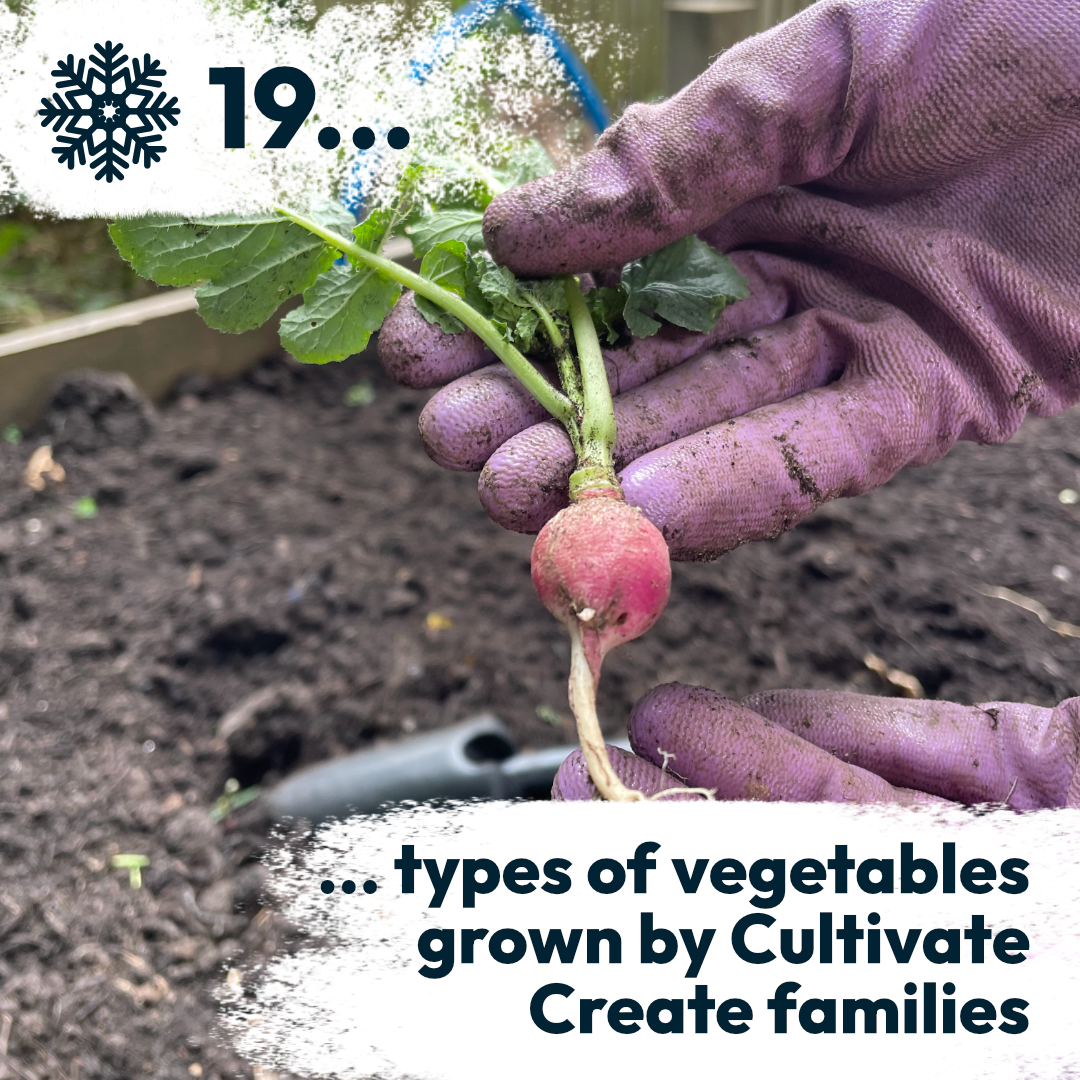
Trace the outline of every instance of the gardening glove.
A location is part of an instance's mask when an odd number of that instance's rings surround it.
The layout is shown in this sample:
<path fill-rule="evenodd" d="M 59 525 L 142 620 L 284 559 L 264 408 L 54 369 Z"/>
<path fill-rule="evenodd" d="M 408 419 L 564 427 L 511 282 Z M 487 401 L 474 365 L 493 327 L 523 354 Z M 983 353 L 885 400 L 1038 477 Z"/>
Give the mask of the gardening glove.
<path fill-rule="evenodd" d="M 498 196 L 484 215 L 485 240 L 494 257 L 522 276 L 613 268 L 693 232 L 728 254 L 750 284 L 750 297 L 729 306 L 712 332 L 698 335 L 667 325 L 655 336 L 604 352 L 619 426 L 615 460 L 625 495 L 663 531 L 675 559 L 710 559 L 743 542 L 778 535 L 830 498 L 867 493 L 906 466 L 933 463 L 959 439 L 1001 443 L 1017 430 L 1026 412 L 1053 415 L 1080 398 L 1080 1 L 1060 0 L 820 0 L 798 16 L 729 50 L 700 78 L 662 105 L 634 105 L 571 167 Z M 508 528 L 532 533 L 564 505 L 573 458 L 567 435 L 469 333 L 450 337 L 423 319 L 407 296 L 385 323 L 379 349 L 389 374 L 408 385 L 429 387 L 455 380 L 430 399 L 419 424 L 429 455 L 448 469 L 480 470 L 480 498 L 492 517 Z"/>
<path fill-rule="evenodd" d="M 673 683 L 654 688 L 636 704 L 627 723 L 633 754 L 608 746 L 613 767 L 626 784 L 648 794 L 685 785 L 713 790 L 717 799 L 736 800 L 924 804 L 947 800 L 965 804 L 1004 803 L 1021 810 L 1055 807 L 1080 807 L 1080 697 L 1070 698 L 1053 709 L 1024 704 L 996 702 L 967 706 L 937 701 L 914 701 L 825 690 L 776 690 L 757 693 L 738 704 L 708 689 Z M 563 763 L 553 783 L 553 799 L 580 800 L 598 797 L 579 750 Z M 705 796 L 689 794 L 667 798 L 697 799 Z"/>

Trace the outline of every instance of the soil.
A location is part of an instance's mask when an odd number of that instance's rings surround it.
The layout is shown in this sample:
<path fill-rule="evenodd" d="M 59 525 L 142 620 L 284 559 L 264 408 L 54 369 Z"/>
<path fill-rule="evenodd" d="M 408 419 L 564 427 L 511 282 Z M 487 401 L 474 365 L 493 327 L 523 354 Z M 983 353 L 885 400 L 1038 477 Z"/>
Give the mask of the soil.
<path fill-rule="evenodd" d="M 390 386 L 370 353 L 340 365 L 305 369 L 275 357 L 239 381 L 214 387 L 190 381 L 156 416 L 130 401 L 114 424 L 117 394 L 98 387 L 60 397 L 45 429 L 19 446 L 0 447 L 0 1077 L 73 1080 L 252 1076 L 251 1070 L 211 1036 L 216 991 L 238 960 L 295 947 L 289 927 L 263 902 L 260 855 L 269 841 L 259 799 L 215 822 L 210 814 L 228 779 L 266 787 L 298 766 L 490 710 L 505 720 L 522 748 L 571 741 L 565 702 L 567 651 L 561 631 L 536 601 L 529 580 L 530 538 L 501 532 L 480 511 L 473 476 L 442 472 L 425 457 L 414 428 L 425 395 Z M 787 536 L 733 552 L 715 564 L 676 565 L 672 603 L 653 632 L 608 658 L 600 697 L 607 727 L 616 733 L 633 699 L 656 683 L 675 679 L 709 685 L 734 697 L 782 685 L 896 692 L 864 662 L 868 652 L 918 679 L 929 695 L 964 701 L 1014 699 L 1049 705 L 1080 691 L 1080 640 L 1057 635 L 1020 607 L 979 593 L 982 586 L 1004 586 L 1038 600 L 1058 618 L 1080 621 L 1079 506 L 1060 503 L 1059 490 L 1080 487 L 1080 410 L 1049 420 L 1031 420 L 1005 448 L 961 445 L 936 467 L 910 470 L 870 497 L 829 505 Z M 34 447 L 50 441 L 67 478 L 36 493 L 21 478 Z M 253 721 L 226 740 L 216 734 L 221 718 L 262 691 Z M 109 860 L 124 853 L 148 857 L 140 889 Z M 97 516 L 77 516 L 72 507 L 89 495 Z"/>

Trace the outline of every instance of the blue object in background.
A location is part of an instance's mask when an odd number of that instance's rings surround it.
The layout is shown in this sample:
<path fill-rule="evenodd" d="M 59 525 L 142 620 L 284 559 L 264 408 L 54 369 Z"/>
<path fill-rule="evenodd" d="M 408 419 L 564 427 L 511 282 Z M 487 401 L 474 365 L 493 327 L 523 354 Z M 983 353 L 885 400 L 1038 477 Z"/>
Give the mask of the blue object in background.
<path fill-rule="evenodd" d="M 437 30 L 423 54 L 412 61 L 411 72 L 413 79 L 422 85 L 433 70 L 449 56 L 462 38 L 482 27 L 503 12 L 509 13 L 518 19 L 525 31 L 539 36 L 549 44 L 563 68 L 566 81 L 577 97 L 583 112 L 599 133 L 610 124 L 610 116 L 605 102 L 578 57 L 557 32 L 549 19 L 528 0 L 470 0 Z"/>
<path fill-rule="evenodd" d="M 460 40 L 482 27 L 504 12 L 517 18 L 525 32 L 537 35 L 548 43 L 563 69 L 565 80 L 574 93 L 585 116 L 599 133 L 610 124 L 610 113 L 603 98 L 576 54 L 558 33 L 549 19 L 530 0 L 470 0 L 437 29 L 426 47 L 410 64 L 410 73 L 413 80 L 422 85 L 436 68 L 450 56 Z M 365 199 L 365 181 L 375 163 L 359 154 L 354 162 L 348 188 L 342 202 L 359 218 Z M 380 154 L 385 140 L 385 131 L 376 128 L 376 144 L 362 155 Z"/>

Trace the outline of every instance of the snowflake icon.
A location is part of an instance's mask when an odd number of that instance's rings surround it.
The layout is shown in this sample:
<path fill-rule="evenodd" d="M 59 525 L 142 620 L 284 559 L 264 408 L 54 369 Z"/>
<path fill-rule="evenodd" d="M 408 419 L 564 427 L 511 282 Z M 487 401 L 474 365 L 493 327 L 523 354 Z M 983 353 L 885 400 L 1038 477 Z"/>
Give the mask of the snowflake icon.
<path fill-rule="evenodd" d="M 135 57 L 127 67 L 128 55 L 120 53 L 124 45 L 107 41 L 104 46 L 96 43 L 90 60 L 79 59 L 77 67 L 72 53 L 51 72 L 62 95 L 55 93 L 52 99 L 42 97 L 42 128 L 54 123 L 58 141 L 51 151 L 70 169 L 86 164 L 88 156 L 97 180 L 124 180 L 124 168 L 141 161 L 147 169 L 167 151 L 154 127 L 164 132 L 167 123 L 176 126 L 179 113 L 176 96 L 166 101 L 166 92 L 160 92 L 154 100 L 154 89 L 162 86 L 159 77 L 167 74 L 160 62 L 145 54 L 142 63 Z"/>

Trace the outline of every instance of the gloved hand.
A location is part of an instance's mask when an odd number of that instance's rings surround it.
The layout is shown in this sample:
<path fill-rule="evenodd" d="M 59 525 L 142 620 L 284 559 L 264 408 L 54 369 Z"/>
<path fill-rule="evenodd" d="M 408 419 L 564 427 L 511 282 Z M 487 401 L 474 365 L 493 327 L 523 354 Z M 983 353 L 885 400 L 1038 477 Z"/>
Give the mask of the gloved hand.
<path fill-rule="evenodd" d="M 1080 698 L 1069 698 L 1054 709 L 1015 703 L 990 703 L 968 706 L 936 701 L 910 701 L 823 690 L 778 690 L 756 693 L 739 704 L 707 689 L 673 683 L 654 688 L 637 703 L 628 722 L 631 746 L 639 756 L 608 746 L 613 767 L 626 784 L 648 793 L 686 785 L 715 790 L 716 799 L 740 800 L 923 804 L 949 800 L 967 804 L 998 802 L 1019 809 L 1080 806 Z M 553 783 L 553 799 L 580 800 L 598 797 L 579 750 L 563 763 Z M 704 796 L 688 794 L 667 799 L 698 799 Z"/>
<path fill-rule="evenodd" d="M 731 256 L 752 287 L 750 297 L 729 307 L 712 333 L 696 334 L 666 326 L 659 335 L 605 352 L 619 427 L 615 458 L 626 497 L 662 529 L 675 559 L 709 559 L 743 542 L 778 535 L 828 499 L 868 492 L 906 466 L 933 463 L 959 438 L 998 443 L 1012 436 L 1028 410 L 1048 416 L 1080 399 L 1080 4 L 1073 0 L 821 0 L 793 19 L 728 51 L 702 77 L 664 104 L 633 106 L 576 165 L 498 197 L 485 214 L 485 236 L 492 255 L 521 275 L 611 269 L 694 231 Z M 449 337 L 422 319 L 407 297 L 384 324 L 379 349 L 389 374 L 412 387 L 452 383 L 432 398 L 420 421 L 430 456 L 449 469 L 479 470 L 481 499 L 493 518 L 508 528 L 533 533 L 564 504 L 573 455 L 566 435 L 493 359 L 472 335 Z"/>

